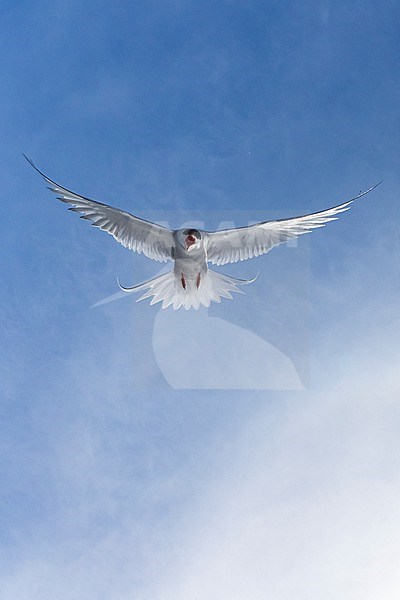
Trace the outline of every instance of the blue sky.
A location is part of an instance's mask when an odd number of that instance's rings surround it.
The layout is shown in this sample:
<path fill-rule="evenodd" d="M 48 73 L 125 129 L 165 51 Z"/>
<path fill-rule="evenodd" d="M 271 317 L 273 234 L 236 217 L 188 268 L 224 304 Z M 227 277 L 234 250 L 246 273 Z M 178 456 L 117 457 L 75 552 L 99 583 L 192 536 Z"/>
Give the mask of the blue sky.
<path fill-rule="evenodd" d="M 3 2 L 0 9 L 2 230 L 1 345 L 0 515 L 2 555 L 0 597 L 22 600 L 163 600 L 368 599 L 398 597 L 400 450 L 398 310 L 399 282 L 399 8 L 396 2 L 273 2 L 253 1 L 71 2 Z M 244 295 L 197 313 L 161 311 L 129 297 L 90 309 L 93 304 L 117 291 L 116 278 L 131 286 L 158 273 L 159 265 L 132 253 L 64 210 L 21 156 L 24 151 L 52 178 L 85 195 L 175 227 L 192 219 L 212 229 L 227 220 L 241 226 L 251 220 L 304 214 L 340 203 L 380 180 L 385 182 L 334 223 L 290 247 L 279 247 L 263 258 L 224 268 L 240 278 L 261 274 Z M 203 360 L 201 369 L 192 369 L 190 356 Z"/>

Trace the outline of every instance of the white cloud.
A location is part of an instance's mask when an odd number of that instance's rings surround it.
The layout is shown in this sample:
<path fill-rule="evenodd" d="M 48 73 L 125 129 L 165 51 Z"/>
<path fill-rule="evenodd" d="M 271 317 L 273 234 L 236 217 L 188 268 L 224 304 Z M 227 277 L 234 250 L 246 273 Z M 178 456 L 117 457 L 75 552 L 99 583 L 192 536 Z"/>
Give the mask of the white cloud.
<path fill-rule="evenodd" d="M 216 457 L 216 475 L 206 497 L 201 500 L 196 515 L 187 522 L 177 545 L 181 546 L 170 572 L 152 597 L 166 600 L 259 599 L 314 598 L 373 599 L 383 597 L 394 600 L 397 596 L 400 582 L 397 565 L 400 555 L 400 511 L 398 500 L 400 490 L 398 428 L 400 410 L 397 405 L 400 383 L 397 366 L 394 360 L 390 365 L 363 363 L 360 369 L 348 375 L 331 390 L 310 394 L 305 402 L 293 402 L 281 424 L 271 433 L 269 425 L 270 406 L 264 407 L 242 435 L 222 457 Z"/>
<path fill-rule="evenodd" d="M 305 392 L 273 402 L 264 401 L 256 407 L 249 399 L 247 418 L 231 432 L 225 429 L 184 460 L 171 459 L 168 468 L 158 469 L 155 463 L 167 449 L 150 431 L 148 410 L 141 413 L 142 428 L 135 421 L 141 412 L 128 409 L 129 429 L 123 439 L 121 423 L 101 429 L 105 413 L 112 414 L 109 407 L 96 409 L 86 396 L 81 399 L 91 411 L 71 424 L 55 445 L 54 467 L 60 505 L 59 522 L 52 525 L 54 538 L 40 530 L 37 538 L 26 539 L 19 560 L 12 561 L 10 570 L 2 575 L 1 597 L 22 600 L 105 598 L 109 600 L 219 600 L 311 598 L 355 600 L 396 599 L 400 583 L 397 568 L 400 552 L 399 526 L 400 460 L 398 437 L 400 382 L 394 348 L 391 361 L 368 352 L 349 371 L 335 378 L 336 366 L 330 359 L 319 360 L 325 376 L 319 378 L 317 390 Z M 377 336 L 358 335 L 359 345 L 367 342 L 374 347 Z"/>

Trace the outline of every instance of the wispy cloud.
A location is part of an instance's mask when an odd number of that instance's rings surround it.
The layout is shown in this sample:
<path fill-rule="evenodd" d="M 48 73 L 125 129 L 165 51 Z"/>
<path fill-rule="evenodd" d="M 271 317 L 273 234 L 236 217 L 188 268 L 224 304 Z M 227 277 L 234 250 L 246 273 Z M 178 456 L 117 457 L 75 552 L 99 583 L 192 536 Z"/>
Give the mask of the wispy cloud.
<path fill-rule="evenodd" d="M 88 415 L 80 425 L 77 421 L 56 441 L 52 460 L 61 511 L 47 534 L 25 539 L 20 558 L 2 578 L 3 597 L 71 599 L 84 595 L 114 599 L 167 599 L 260 598 L 271 595 L 280 600 L 295 592 L 300 599 L 314 596 L 373 599 L 382 588 L 386 598 L 395 599 L 399 584 L 396 566 L 400 549 L 396 532 L 400 517 L 397 498 L 400 491 L 397 430 L 399 378 L 396 359 L 389 363 L 371 356 L 334 383 L 320 383 L 320 391 L 308 393 L 303 402 L 291 401 L 275 417 L 270 404 L 250 410 L 239 431 L 214 439 L 209 447 L 175 465 L 172 471 L 153 463 L 161 458 L 155 440 L 147 447 L 142 436 L 138 445 L 133 445 L 137 423 L 121 438 L 125 425 L 110 422 L 105 429 Z M 336 365 L 321 365 L 331 377 Z"/>

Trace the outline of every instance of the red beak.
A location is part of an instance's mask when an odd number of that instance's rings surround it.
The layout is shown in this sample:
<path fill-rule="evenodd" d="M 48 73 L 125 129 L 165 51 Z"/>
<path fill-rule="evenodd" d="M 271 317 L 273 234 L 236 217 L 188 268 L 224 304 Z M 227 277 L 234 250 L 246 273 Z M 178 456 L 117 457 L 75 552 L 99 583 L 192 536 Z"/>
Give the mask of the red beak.
<path fill-rule="evenodd" d="M 188 235 L 185 240 L 186 246 L 187 250 L 188 249 L 193 245 L 196 243 L 196 239 L 194 236 L 190 235 Z"/>

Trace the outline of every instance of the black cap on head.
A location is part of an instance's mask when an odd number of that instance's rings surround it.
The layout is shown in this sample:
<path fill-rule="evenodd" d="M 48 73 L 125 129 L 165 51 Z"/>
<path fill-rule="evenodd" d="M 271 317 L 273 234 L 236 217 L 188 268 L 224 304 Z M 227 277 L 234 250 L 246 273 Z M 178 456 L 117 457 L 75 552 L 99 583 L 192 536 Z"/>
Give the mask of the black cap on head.
<path fill-rule="evenodd" d="M 197 238 L 197 239 L 201 239 L 201 235 L 199 231 L 196 229 L 188 229 L 184 231 L 184 235 L 189 236 L 193 236 Z"/>

